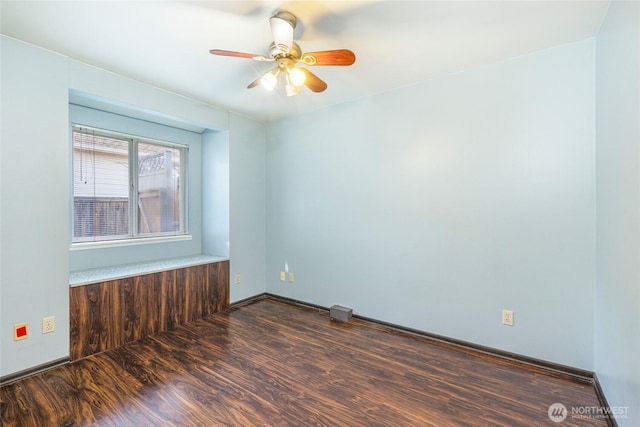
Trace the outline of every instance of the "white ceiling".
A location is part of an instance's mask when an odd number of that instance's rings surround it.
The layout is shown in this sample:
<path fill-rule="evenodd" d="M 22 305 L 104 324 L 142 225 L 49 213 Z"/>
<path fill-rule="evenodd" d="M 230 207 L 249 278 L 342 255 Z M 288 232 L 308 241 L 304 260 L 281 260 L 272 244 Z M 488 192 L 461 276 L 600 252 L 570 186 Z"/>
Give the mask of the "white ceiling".
<path fill-rule="evenodd" d="M 263 120 L 268 120 L 312 110 L 405 86 L 424 80 L 550 47 L 595 36 L 610 1 L 322 1 L 77 1 L 3 1 L 1 5 L 1 33 L 61 53 L 70 57 L 159 87 Z M 304 52 L 345 48 L 355 51 L 357 59 L 352 67 L 314 67 L 312 71 L 330 85 L 325 92 L 316 95 L 305 88 L 299 96 L 291 97 L 266 91 L 259 87 L 247 91 L 246 85 L 272 67 L 271 63 L 210 55 L 209 50 L 214 48 L 266 54 L 272 38 L 268 18 L 278 9 L 288 10 L 297 16 L 299 21 L 294 36 Z"/>

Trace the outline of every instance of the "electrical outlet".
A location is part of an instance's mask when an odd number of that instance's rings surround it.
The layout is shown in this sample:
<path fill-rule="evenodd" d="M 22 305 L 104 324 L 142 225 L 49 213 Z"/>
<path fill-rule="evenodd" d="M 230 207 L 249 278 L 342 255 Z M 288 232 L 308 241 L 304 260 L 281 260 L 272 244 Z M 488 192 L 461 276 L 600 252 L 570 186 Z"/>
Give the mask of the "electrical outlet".
<path fill-rule="evenodd" d="M 56 317 L 52 316 L 50 317 L 46 317 L 42 319 L 42 333 L 45 334 L 50 333 L 55 331 L 55 318 Z"/>
<path fill-rule="evenodd" d="M 294 281 L 294 274 L 293 272 L 289 272 L 288 275 L 288 279 L 290 283 L 293 283 Z"/>
<path fill-rule="evenodd" d="M 502 321 L 503 325 L 512 326 L 514 325 L 514 315 L 513 311 L 509 310 L 503 310 L 502 313 Z"/>
<path fill-rule="evenodd" d="M 286 276 L 284 271 L 281 271 L 280 274 L 280 281 L 284 281 L 286 280 Z"/>
<path fill-rule="evenodd" d="M 236 273 L 235 276 L 235 284 L 240 284 L 241 278 L 241 277 L 240 273 Z"/>

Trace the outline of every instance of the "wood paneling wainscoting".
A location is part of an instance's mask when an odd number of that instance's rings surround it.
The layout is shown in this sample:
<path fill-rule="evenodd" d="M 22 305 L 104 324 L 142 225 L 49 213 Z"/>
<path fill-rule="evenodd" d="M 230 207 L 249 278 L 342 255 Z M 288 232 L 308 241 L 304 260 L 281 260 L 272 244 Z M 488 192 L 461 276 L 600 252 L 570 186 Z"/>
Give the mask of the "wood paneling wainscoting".
<path fill-rule="evenodd" d="M 70 360 L 77 360 L 161 332 L 174 329 L 178 326 L 224 310 L 229 308 L 229 260 L 112 280 L 70 288 Z"/>

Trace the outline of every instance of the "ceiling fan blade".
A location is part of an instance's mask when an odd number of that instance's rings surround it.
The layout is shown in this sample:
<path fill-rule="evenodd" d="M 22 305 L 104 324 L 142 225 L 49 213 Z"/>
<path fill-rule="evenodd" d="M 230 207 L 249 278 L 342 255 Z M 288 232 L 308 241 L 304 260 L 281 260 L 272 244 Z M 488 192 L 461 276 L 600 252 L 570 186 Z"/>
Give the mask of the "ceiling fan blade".
<path fill-rule="evenodd" d="M 335 50 L 312 52 L 308 52 L 302 55 L 300 61 L 310 66 L 351 66 L 356 60 L 355 54 L 351 51 L 346 49 L 341 49 L 339 50 Z"/>
<path fill-rule="evenodd" d="M 317 93 L 322 92 L 327 89 L 327 84 L 322 80 L 310 71 L 304 68 L 299 68 L 304 72 L 306 76 L 304 83 L 310 90 Z"/>
<path fill-rule="evenodd" d="M 274 60 L 263 55 L 233 51 L 216 49 L 213 49 L 208 52 L 215 55 L 235 57 L 266 61 L 272 61 Z"/>
<path fill-rule="evenodd" d="M 274 44 L 287 53 L 289 52 L 293 45 L 293 34 L 297 21 L 294 15 L 285 11 L 280 11 L 270 18 L 270 26 L 272 31 Z"/>

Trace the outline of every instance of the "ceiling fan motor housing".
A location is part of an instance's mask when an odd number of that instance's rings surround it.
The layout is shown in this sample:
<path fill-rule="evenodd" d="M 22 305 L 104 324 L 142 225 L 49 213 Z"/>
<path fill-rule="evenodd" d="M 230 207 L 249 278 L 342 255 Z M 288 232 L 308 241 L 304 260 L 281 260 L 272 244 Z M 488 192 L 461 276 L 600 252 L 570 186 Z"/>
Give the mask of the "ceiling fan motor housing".
<path fill-rule="evenodd" d="M 269 48 L 269 56 L 272 58 L 277 60 L 281 58 L 286 57 L 290 58 L 295 61 L 299 59 L 302 53 L 300 47 L 297 43 L 293 42 L 291 48 L 286 52 L 282 45 L 279 45 L 272 41 Z"/>

